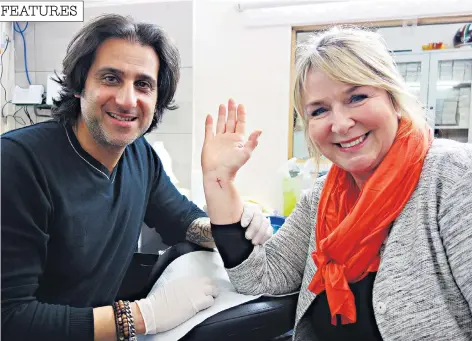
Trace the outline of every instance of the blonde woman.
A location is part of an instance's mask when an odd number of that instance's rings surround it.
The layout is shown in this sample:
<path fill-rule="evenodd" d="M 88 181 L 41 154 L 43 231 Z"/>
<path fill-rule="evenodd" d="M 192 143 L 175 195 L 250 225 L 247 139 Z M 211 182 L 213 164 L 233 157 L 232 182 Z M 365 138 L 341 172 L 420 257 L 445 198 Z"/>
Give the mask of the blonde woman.
<path fill-rule="evenodd" d="M 299 47 L 294 97 L 297 111 L 304 120 L 309 145 L 315 156 L 322 154 L 334 163 L 327 175 L 318 179 L 309 194 L 303 197 L 282 228 L 263 245 L 253 246 L 239 227 L 243 204 L 233 182 L 237 171 L 246 163 L 257 144 L 260 131 L 255 132 L 244 142 L 245 109 L 230 99 L 227 114 L 225 105 L 220 106 L 215 135 L 211 115 L 207 118 L 202 160 L 205 193 L 214 237 L 232 282 L 239 292 L 250 294 L 299 292 L 293 340 L 455 340 L 472 340 L 472 145 L 435 138 L 425 121 L 421 106 L 409 93 L 382 39 L 377 33 L 355 28 L 333 28 L 318 35 Z"/>

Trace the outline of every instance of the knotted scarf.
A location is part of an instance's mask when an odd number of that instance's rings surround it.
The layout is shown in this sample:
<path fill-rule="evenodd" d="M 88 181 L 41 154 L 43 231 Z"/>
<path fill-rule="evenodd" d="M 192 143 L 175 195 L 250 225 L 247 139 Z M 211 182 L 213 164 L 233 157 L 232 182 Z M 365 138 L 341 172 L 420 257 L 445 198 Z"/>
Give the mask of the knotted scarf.
<path fill-rule="evenodd" d="M 360 281 L 370 272 L 377 272 L 380 262 L 380 248 L 387 236 L 390 226 L 400 213 L 414 191 L 419 180 L 424 160 L 432 139 L 430 134 L 426 139 L 423 133 L 413 127 L 410 119 L 402 118 L 399 122 L 397 134 L 391 147 L 385 157 L 360 190 L 349 173 L 334 164 L 328 173 L 319 201 L 316 225 L 316 250 L 311 255 L 318 269 L 307 289 L 317 294 L 325 290 L 331 314 L 332 324 L 336 325 L 336 315 L 341 315 L 341 324 L 356 323 L 356 314 L 355 299 L 347 283 Z"/>

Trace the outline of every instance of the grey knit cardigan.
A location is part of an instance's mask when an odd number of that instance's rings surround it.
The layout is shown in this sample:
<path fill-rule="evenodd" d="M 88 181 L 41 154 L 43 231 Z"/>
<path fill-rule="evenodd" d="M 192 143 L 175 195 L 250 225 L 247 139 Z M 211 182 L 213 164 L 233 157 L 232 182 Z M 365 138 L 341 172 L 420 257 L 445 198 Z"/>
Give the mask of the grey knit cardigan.
<path fill-rule="evenodd" d="M 381 263 L 374 283 L 372 300 L 376 322 L 384 341 L 402 340 L 461 341 L 472 340 L 472 145 L 443 139 L 435 139 L 426 158 L 417 188 L 401 213 L 394 222 L 381 253 Z M 306 312 L 316 295 L 306 289 L 317 269 L 311 257 L 315 247 L 315 225 L 319 197 L 325 177 L 318 179 L 309 193 L 301 198 L 295 209 L 278 232 L 263 245 L 255 247 L 248 259 L 236 267 L 226 270 L 237 291 L 246 294 L 283 294 L 300 291 L 295 322 L 293 340 L 301 341 L 316 340 Z"/>

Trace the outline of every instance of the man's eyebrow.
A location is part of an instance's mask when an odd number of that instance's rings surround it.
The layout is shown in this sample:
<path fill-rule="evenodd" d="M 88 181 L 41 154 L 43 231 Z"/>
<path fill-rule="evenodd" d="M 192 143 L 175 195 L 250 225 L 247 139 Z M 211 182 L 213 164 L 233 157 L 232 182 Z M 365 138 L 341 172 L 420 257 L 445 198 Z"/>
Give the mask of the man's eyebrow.
<path fill-rule="evenodd" d="M 118 75 L 121 77 L 125 74 L 120 70 L 112 67 L 105 67 L 100 69 L 96 72 L 97 74 L 112 73 Z M 153 77 L 147 74 L 138 74 L 138 79 L 144 80 L 149 82 L 153 85 L 156 86 L 157 84 L 157 80 Z"/>
<path fill-rule="evenodd" d="M 122 76 L 123 74 L 123 72 L 118 69 L 111 67 L 105 67 L 98 69 L 96 72 L 97 76 L 99 74 L 109 73 L 113 73 Z"/>

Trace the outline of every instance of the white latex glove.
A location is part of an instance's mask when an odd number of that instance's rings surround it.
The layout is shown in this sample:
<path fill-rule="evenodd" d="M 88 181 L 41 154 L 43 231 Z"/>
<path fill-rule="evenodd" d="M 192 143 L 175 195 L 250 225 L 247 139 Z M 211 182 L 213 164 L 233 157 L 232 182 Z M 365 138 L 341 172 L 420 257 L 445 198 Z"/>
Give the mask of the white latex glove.
<path fill-rule="evenodd" d="M 247 227 L 245 235 L 246 239 L 251 240 L 253 245 L 258 245 L 262 244 L 268 240 L 273 234 L 273 229 L 268 218 L 264 216 L 261 209 L 258 205 L 247 203 L 245 203 L 241 220 L 241 226 L 245 228 Z"/>
<path fill-rule="evenodd" d="M 212 279 L 205 277 L 187 277 L 170 282 L 145 299 L 136 301 L 142 315 L 146 328 L 146 334 L 154 334 L 166 331 L 172 329 L 191 318 L 200 311 L 208 308 L 214 304 L 214 298 L 218 296 L 218 289 Z"/>

